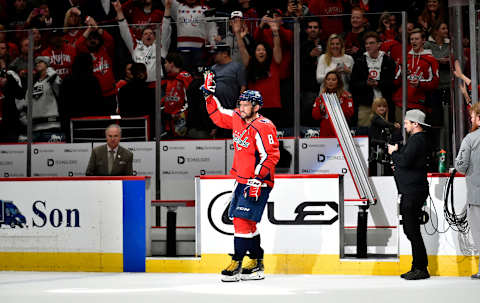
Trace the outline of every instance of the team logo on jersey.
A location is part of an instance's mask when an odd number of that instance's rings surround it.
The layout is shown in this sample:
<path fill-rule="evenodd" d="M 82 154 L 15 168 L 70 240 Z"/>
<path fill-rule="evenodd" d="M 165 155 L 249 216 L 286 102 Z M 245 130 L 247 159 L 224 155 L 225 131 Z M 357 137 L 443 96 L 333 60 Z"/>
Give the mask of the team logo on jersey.
<path fill-rule="evenodd" d="M 243 137 L 247 132 L 246 128 L 242 133 L 237 132 L 239 131 L 234 131 L 233 134 L 233 141 L 235 146 L 238 151 L 242 150 L 242 148 L 248 148 L 250 144 L 248 141 L 248 137 L 247 135 L 244 139 Z"/>

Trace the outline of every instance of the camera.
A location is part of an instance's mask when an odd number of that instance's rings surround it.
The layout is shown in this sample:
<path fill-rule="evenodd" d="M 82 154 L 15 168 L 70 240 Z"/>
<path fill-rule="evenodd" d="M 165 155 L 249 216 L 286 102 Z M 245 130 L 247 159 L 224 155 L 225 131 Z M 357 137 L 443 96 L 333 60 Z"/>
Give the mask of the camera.
<path fill-rule="evenodd" d="M 267 10 L 265 15 L 270 18 L 273 18 L 274 17 L 274 13 L 273 10 L 269 10 L 271 9 Z"/>
<path fill-rule="evenodd" d="M 388 145 L 390 144 L 394 145 L 395 144 L 399 144 L 402 142 L 398 138 L 394 138 L 393 134 L 389 128 L 383 128 L 381 131 L 380 138 L 372 138 L 370 144 L 370 161 L 375 161 L 384 164 L 393 164 L 391 157 L 388 153 Z"/>
<path fill-rule="evenodd" d="M 6 78 L 7 76 L 7 70 L 5 69 L 0 69 L 0 77 L 2 78 Z"/>

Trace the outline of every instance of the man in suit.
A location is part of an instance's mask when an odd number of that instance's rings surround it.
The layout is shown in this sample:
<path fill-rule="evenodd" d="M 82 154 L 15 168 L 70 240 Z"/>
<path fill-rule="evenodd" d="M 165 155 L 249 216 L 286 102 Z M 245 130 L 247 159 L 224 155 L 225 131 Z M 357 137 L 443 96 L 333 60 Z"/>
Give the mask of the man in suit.
<path fill-rule="evenodd" d="M 109 125 L 105 131 L 107 144 L 99 146 L 93 149 L 91 155 L 86 172 L 86 176 L 124 176 L 133 175 L 133 170 L 132 166 L 133 158 L 133 153 L 119 145 L 121 137 L 121 129 L 117 124 Z"/>

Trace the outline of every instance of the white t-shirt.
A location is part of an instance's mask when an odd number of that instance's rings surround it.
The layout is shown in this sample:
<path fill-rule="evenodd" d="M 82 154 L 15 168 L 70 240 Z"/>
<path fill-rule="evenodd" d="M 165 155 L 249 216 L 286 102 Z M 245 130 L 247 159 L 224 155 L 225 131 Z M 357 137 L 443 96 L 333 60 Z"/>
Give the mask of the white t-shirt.
<path fill-rule="evenodd" d="M 379 51 L 379 55 L 375 58 L 371 58 L 367 52 L 364 53 L 366 56 L 367 65 L 369 70 L 369 78 L 379 81 L 380 79 L 381 67 L 383 60 L 384 53 L 383 51 Z M 380 90 L 376 87 L 373 89 L 374 95 L 374 99 L 383 97 L 382 96 L 382 94 Z"/>

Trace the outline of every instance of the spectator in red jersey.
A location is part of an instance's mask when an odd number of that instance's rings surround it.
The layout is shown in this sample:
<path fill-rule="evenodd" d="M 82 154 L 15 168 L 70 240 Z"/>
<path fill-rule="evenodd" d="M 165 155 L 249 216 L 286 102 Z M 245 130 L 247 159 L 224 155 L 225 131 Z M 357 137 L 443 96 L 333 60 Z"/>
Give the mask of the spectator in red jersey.
<path fill-rule="evenodd" d="M 308 7 L 311 14 L 316 16 L 320 15 L 329 17 L 321 17 L 322 37 L 321 35 L 322 40 L 326 40 L 332 34 L 340 34 L 344 32 L 343 17 L 338 16 L 346 13 L 345 7 L 349 4 L 347 0 L 311 0 Z"/>
<path fill-rule="evenodd" d="M 188 109 L 187 90 L 193 79 L 189 73 L 183 70 L 183 64 L 182 57 L 176 53 L 169 53 L 166 58 L 164 66 L 165 66 L 166 77 L 162 82 L 162 87 L 165 87 L 165 95 L 162 99 L 162 104 L 164 108 L 163 112 L 165 113 L 165 130 L 168 132 L 169 136 L 176 137 L 184 137 L 187 133 L 187 125 Z"/>
<path fill-rule="evenodd" d="M 16 44 L 12 42 L 7 40 L 7 36 L 6 29 L 4 25 L 0 24 L 0 43 L 2 42 L 6 43 L 8 51 L 8 56 L 10 60 L 14 60 L 19 54 L 19 50 L 17 45 Z"/>
<path fill-rule="evenodd" d="M 70 45 L 74 46 L 76 42 L 82 35 L 84 30 L 77 28 L 82 26 L 81 20 L 82 20 L 81 12 L 78 7 L 73 7 L 68 10 L 65 15 L 64 20 L 64 39 Z"/>
<path fill-rule="evenodd" d="M 364 10 L 359 7 L 352 8 L 352 13 L 350 17 L 351 31 L 346 33 L 344 38 L 345 42 L 345 53 L 351 56 L 355 59 L 363 54 L 365 51 L 364 42 L 363 44 L 364 39 L 363 37 L 366 31 L 366 20 L 364 16 Z"/>
<path fill-rule="evenodd" d="M 50 46 L 42 52 L 41 56 L 45 56 L 50 58 L 50 65 L 62 79 L 71 73 L 72 64 L 76 55 L 76 49 L 68 44 L 63 40 L 63 32 L 60 30 L 55 30 L 51 32 L 50 41 Z"/>
<path fill-rule="evenodd" d="M 153 0 L 128 0 L 122 4 L 122 8 L 128 21 L 128 23 L 132 25 L 131 28 L 133 31 L 137 40 L 142 40 L 142 35 L 143 29 L 146 25 L 158 23 L 161 23 L 163 18 L 163 11 L 154 5 Z"/>
<path fill-rule="evenodd" d="M 77 50 L 80 52 L 86 52 L 91 54 L 94 59 L 93 64 L 94 74 L 97 78 L 102 89 L 102 94 L 104 98 L 103 102 L 97 106 L 98 115 L 109 115 L 115 113 L 117 107 L 116 100 L 116 96 L 115 81 L 113 71 L 113 66 L 112 55 L 114 48 L 114 42 L 112 36 L 102 29 L 98 27 L 96 21 L 91 17 L 87 17 L 86 22 L 87 20 L 88 27 L 85 31 L 80 39 L 76 43 Z"/>
<path fill-rule="evenodd" d="M 438 87 L 439 80 L 438 63 L 436 59 L 432 56 L 431 50 L 424 50 L 425 34 L 421 29 L 414 29 L 410 35 L 410 42 L 413 48 L 408 52 L 407 59 L 407 109 L 404 110 L 419 109 L 428 114 L 431 112 L 431 108 L 426 104 L 426 95 L 429 94 Z M 402 121 L 402 101 L 401 66 L 397 66 L 398 70 L 395 79 L 395 84 L 398 86 L 392 98 L 395 103 L 395 117 L 397 122 Z"/>
<path fill-rule="evenodd" d="M 344 90 L 344 84 L 338 72 L 334 71 L 327 72 L 325 79 L 325 84 L 315 102 L 313 106 L 312 113 L 313 118 L 320 121 L 320 137 L 335 137 L 336 135 L 330 118 L 325 107 L 325 104 L 321 94 L 325 93 L 336 94 L 340 102 L 342 110 L 347 122 L 351 119 L 354 113 L 354 109 L 352 97 L 350 93 Z"/>
<path fill-rule="evenodd" d="M 266 16 L 263 16 L 258 27 L 253 36 L 255 41 L 263 41 L 269 44 L 270 47 L 274 48 L 273 33 L 270 25 L 273 21 L 278 27 L 278 32 L 282 50 L 282 61 L 280 64 L 280 79 L 287 79 L 291 75 L 292 63 L 292 58 L 293 32 L 283 26 L 282 16 L 282 12 L 278 9 L 274 9 L 267 12 Z"/>
<path fill-rule="evenodd" d="M 293 31 L 284 26 L 285 25 L 282 20 L 282 11 L 275 9 L 268 12 L 262 19 L 257 30 L 254 34 L 255 41 L 263 41 L 269 44 L 270 47 L 274 47 L 273 34 L 272 30 L 269 25 L 268 21 L 273 20 L 278 26 L 278 32 L 282 54 L 282 59 L 279 68 L 280 85 L 281 107 L 283 108 L 282 117 L 280 120 L 275 121 L 276 125 L 282 127 L 292 127 L 293 123 L 293 83 L 292 79 L 293 67 L 292 61 L 293 55 Z M 265 96 L 265 92 L 261 92 L 263 96 Z M 274 118 L 276 117 L 271 115 L 269 116 Z M 273 15 L 273 19 L 269 17 Z"/>
<path fill-rule="evenodd" d="M 282 107 L 280 95 L 280 64 L 282 61 L 282 51 L 279 32 L 279 24 L 273 18 L 264 18 L 264 20 L 270 27 L 273 40 L 273 51 L 267 42 L 257 42 L 254 55 L 250 59 L 247 69 L 247 88 L 251 90 L 258 90 L 262 95 L 264 101 L 263 112 L 275 122 L 280 121 L 282 113 L 281 111 Z"/>

